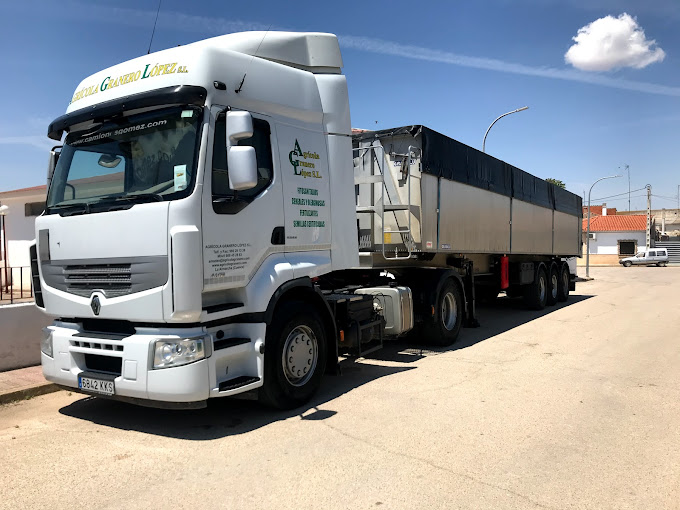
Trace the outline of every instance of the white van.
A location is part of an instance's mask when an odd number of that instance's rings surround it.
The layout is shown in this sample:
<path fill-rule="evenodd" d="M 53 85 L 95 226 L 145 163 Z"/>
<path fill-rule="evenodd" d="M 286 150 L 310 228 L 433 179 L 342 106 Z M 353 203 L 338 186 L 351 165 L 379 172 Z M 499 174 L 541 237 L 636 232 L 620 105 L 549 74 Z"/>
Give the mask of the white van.
<path fill-rule="evenodd" d="M 638 252 L 634 257 L 623 258 L 618 262 L 625 267 L 629 267 L 632 265 L 649 265 L 666 266 L 669 260 L 666 248 L 652 248 Z"/>

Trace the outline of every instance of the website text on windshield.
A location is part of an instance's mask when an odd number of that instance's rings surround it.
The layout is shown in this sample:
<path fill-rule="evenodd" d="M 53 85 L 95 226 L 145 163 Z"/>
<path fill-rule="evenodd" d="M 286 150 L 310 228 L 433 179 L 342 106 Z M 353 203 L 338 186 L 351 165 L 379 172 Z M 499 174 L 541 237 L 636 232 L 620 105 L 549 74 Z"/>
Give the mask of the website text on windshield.
<path fill-rule="evenodd" d="M 190 193 L 195 179 L 198 137 L 201 126 L 202 108 L 185 106 L 168 108 L 107 120 L 94 131 L 90 130 L 75 132 L 68 135 L 57 164 L 48 194 L 47 213 L 63 211 L 74 206 L 83 213 L 95 212 L 91 207 L 82 208 L 83 204 L 94 205 L 109 201 L 121 201 L 128 197 L 127 202 L 183 198 Z"/>

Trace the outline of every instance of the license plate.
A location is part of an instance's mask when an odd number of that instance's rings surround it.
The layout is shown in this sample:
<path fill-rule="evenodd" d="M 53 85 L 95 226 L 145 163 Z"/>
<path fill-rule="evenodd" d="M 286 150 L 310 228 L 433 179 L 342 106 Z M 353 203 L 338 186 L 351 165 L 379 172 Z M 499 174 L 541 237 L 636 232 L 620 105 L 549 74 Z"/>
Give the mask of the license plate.
<path fill-rule="evenodd" d="M 79 388 L 87 391 L 107 395 L 114 395 L 114 382 L 86 377 L 79 377 Z"/>

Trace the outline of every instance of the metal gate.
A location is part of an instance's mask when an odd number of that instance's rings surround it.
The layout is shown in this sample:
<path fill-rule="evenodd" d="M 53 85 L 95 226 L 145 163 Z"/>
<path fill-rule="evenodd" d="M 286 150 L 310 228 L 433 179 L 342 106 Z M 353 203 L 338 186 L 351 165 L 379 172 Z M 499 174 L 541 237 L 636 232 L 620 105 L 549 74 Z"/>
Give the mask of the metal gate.
<path fill-rule="evenodd" d="M 655 248 L 666 248 L 668 253 L 669 259 L 669 263 L 674 264 L 680 264 L 680 241 L 656 241 L 654 247 Z"/>

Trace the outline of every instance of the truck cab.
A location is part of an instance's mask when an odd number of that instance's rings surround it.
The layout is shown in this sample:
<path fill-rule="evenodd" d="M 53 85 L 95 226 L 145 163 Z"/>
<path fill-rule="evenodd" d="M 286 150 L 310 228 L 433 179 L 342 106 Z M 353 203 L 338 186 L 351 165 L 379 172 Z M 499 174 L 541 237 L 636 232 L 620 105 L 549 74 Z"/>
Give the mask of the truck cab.
<path fill-rule="evenodd" d="M 320 306 L 310 281 L 322 273 L 358 266 L 348 95 L 337 38 L 331 34 L 250 32 L 223 36 L 137 58 L 87 77 L 76 89 L 65 114 L 50 124 L 48 136 L 64 144 L 51 152 L 46 212 L 36 222 L 36 244 L 32 249 L 38 306 L 57 319 L 45 332 L 42 362 L 45 377 L 55 383 L 122 399 L 200 405 L 208 399 L 258 388 L 263 385 L 266 323 L 283 293 L 297 289 L 300 307 Z"/>

